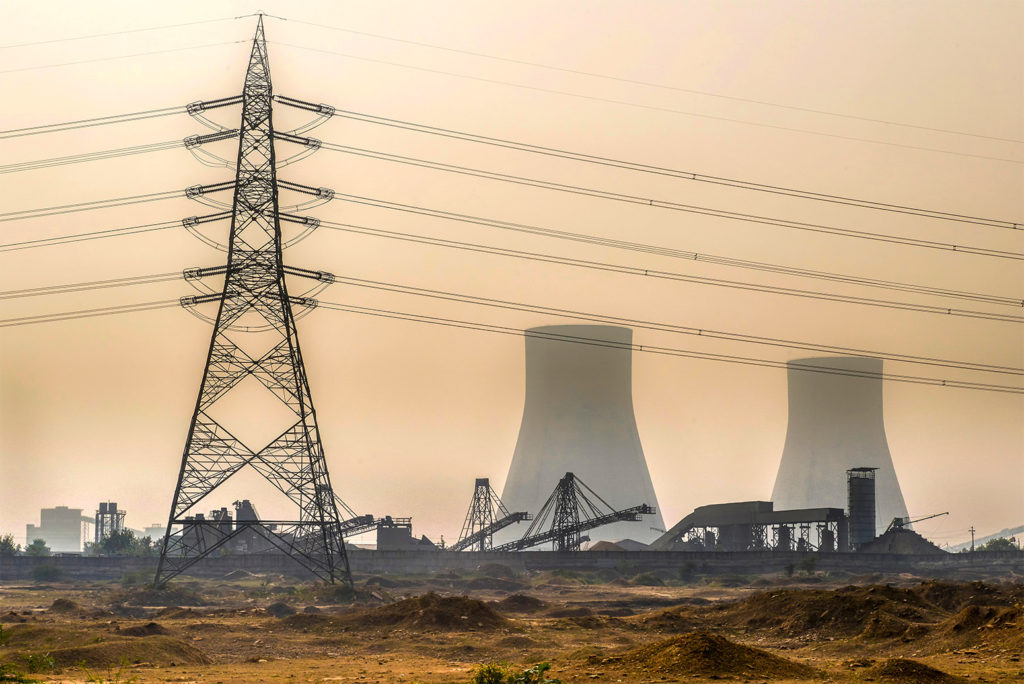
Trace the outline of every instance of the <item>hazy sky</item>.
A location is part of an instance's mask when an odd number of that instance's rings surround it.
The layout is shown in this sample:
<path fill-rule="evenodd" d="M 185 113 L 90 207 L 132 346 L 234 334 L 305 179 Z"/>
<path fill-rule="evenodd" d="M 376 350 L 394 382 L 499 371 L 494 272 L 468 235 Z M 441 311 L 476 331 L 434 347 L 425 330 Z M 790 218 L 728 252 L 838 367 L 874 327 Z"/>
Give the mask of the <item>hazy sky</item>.
<path fill-rule="evenodd" d="M 138 3 L 6 2 L 0 12 L 0 130 L 175 106 L 239 93 L 255 20 L 230 18 L 260 10 L 290 18 L 265 20 L 275 92 L 341 109 L 722 177 L 1017 222 L 1024 220 L 1024 49 L 1019 39 L 1024 10 L 1019 2 L 782 3 L 628 2 Z M 21 537 L 42 506 L 67 505 L 93 511 L 100 500 L 118 500 L 136 529 L 166 520 L 211 329 L 178 307 L 161 310 L 0 329 L 0 530 Z M 490 478 L 500 492 L 515 444 L 523 403 L 523 339 L 319 309 L 299 322 L 299 333 L 332 479 L 339 494 L 358 512 L 413 517 L 415 534 L 456 538 L 477 476 Z M 477 254 L 322 229 L 286 252 L 287 263 L 359 278 L 708 329 L 1019 368 L 1024 366 L 1022 325 L 789 297 Z M 280 178 L 359 196 L 748 260 L 1016 298 L 1024 296 L 1023 262 L 817 234 L 475 179 L 324 150 L 280 172 Z M 769 498 L 786 434 L 786 371 L 636 353 L 632 388 L 639 431 L 667 525 L 703 503 Z M 983 534 L 1024 522 L 1024 400 L 1018 395 L 893 383 L 883 390 L 889 445 L 911 515 L 951 512 L 918 528 L 939 542 L 963 540 L 972 524 Z M 1022 253 L 1022 232 L 845 207 L 537 156 L 336 118 L 310 133 L 325 141 L 693 205 Z M 369 227 L 701 276 L 1012 314 L 1018 309 L 774 275 L 552 239 L 335 201 L 308 214 Z M 0 291 L 167 272 L 223 262 L 224 255 L 175 228 L 129 236 L 0 253 Z M 0 213 L 163 191 L 231 179 L 231 170 L 202 166 L 180 149 L 0 175 Z M 3 164 L 180 139 L 209 130 L 184 115 L 0 141 Z M 0 244 L 165 221 L 214 211 L 186 199 L 0 223 Z M 565 319 L 334 285 L 320 299 L 516 327 L 572 322 Z M 192 292 L 189 283 L 174 282 L 0 301 L 0 319 L 173 298 Z M 636 343 L 786 361 L 806 352 L 637 330 Z M 210 498 L 208 509 L 251 497 L 264 514 L 282 509 L 266 485 L 243 479 Z M 889 363 L 890 372 L 1022 386 L 1019 377 Z M 69 41 L 59 39 L 223 18 L 211 23 Z M 277 107 L 277 128 L 300 126 L 308 116 Z M 226 107 L 210 116 L 233 128 L 239 109 Z M 209 225 L 207 234 L 225 239 L 226 222 Z M 208 149 L 233 159 L 232 141 Z"/>

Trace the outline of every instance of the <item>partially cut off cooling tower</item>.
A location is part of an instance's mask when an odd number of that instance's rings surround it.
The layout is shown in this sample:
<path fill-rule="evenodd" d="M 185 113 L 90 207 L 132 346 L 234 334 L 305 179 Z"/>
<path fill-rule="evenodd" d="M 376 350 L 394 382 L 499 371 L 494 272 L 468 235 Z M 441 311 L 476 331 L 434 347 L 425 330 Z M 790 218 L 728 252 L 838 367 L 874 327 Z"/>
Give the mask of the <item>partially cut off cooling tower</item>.
<path fill-rule="evenodd" d="M 847 504 L 847 470 L 860 467 L 875 467 L 875 529 L 884 530 L 894 517 L 907 517 L 907 511 L 886 439 L 883 418 L 882 361 L 874 358 L 856 357 L 819 357 L 793 360 L 788 363 L 789 417 L 785 445 L 772 497 L 776 509 L 795 509 L 821 507 L 845 508 Z M 860 373 L 873 377 L 858 377 Z"/>
<path fill-rule="evenodd" d="M 619 522 L 587 532 L 592 541 L 629 538 L 646 543 L 661 535 L 664 525 L 638 434 L 632 403 L 631 380 L 631 329 L 611 326 L 568 325 L 532 328 L 526 331 L 526 397 L 520 433 L 501 498 L 509 510 L 537 513 L 559 481 L 568 472 L 573 472 L 616 510 L 647 503 L 659 511 L 639 522 Z M 508 532 L 500 538 L 504 541 L 512 538 Z"/>

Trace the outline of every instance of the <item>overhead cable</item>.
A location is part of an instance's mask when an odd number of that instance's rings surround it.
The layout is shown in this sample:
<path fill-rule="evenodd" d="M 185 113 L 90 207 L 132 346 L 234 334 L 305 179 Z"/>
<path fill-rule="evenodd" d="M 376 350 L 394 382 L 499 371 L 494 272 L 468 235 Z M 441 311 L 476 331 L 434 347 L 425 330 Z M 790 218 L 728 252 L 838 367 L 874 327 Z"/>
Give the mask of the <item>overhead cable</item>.
<path fill-rule="evenodd" d="M 182 221 L 175 220 L 148 224 L 66 235 L 10 243 L 0 244 L 0 252 L 13 251 L 49 246 L 122 236 L 168 229 L 182 226 Z"/>
<path fill-rule="evenodd" d="M 971 371 L 1024 376 L 1024 368 L 952 360 L 933 357 L 885 352 L 833 345 L 829 345 L 686 326 L 504 300 L 386 282 L 331 274 L 327 278 L 324 273 L 286 266 L 286 274 L 314 278 L 327 282 L 448 301 L 481 305 L 508 310 L 522 311 L 582 320 L 628 326 L 656 331 L 703 337 L 713 339 L 818 352 L 872 357 L 890 361 Z M 128 286 L 145 285 L 184 279 L 188 280 L 207 275 L 224 275 L 223 267 L 208 269 L 200 269 L 193 275 L 191 270 L 125 277 L 114 279 L 47 286 L 0 292 L 0 300 L 69 293 Z"/>
<path fill-rule="evenodd" d="M 251 14 L 234 17 L 226 17 L 215 19 L 201 20 L 189 22 L 115 31 L 102 33 L 29 42 L 11 44 L 0 46 L 0 49 L 6 49 L 74 41 L 154 31 L 200 25 L 228 21 L 232 21 L 246 17 L 255 16 Z"/>
<path fill-rule="evenodd" d="M 1024 228 L 1021 222 L 978 217 L 969 215 L 836 195 L 704 174 L 554 148 L 405 121 L 345 110 L 335 110 L 333 116 L 369 123 L 510 149 L 656 175 L 804 199 L 931 218 L 1002 228 L 1015 229 Z M 277 100 L 287 105 L 291 99 L 278 96 Z"/>
<path fill-rule="evenodd" d="M 1024 254 L 964 245 L 849 229 L 821 224 L 770 217 L 686 204 L 580 186 L 559 183 L 509 174 L 500 173 L 406 156 L 323 142 L 321 148 L 357 156 L 491 180 L 614 201 L 764 225 L 873 241 L 1003 258 L 1024 259 Z"/>
<path fill-rule="evenodd" d="M 827 345 L 678 325 L 524 303 L 365 279 L 335 275 L 335 283 L 340 284 L 442 300 L 480 305 L 508 310 L 514 310 L 630 327 L 730 341 L 795 349 L 825 353 L 872 357 L 890 361 L 974 371 L 1024 376 L 1024 368 L 965 362 L 929 357 L 883 352 L 831 345 Z"/>
<path fill-rule="evenodd" d="M 181 197 L 198 198 L 206 194 L 227 189 L 234 186 L 234 181 L 205 186 L 192 186 L 186 189 L 144 194 L 120 198 L 115 198 L 17 211 L 13 212 L 0 213 L 0 222 L 12 221 L 98 209 L 102 209 Z"/>
<path fill-rule="evenodd" d="M 0 70 L 0 74 L 21 72 L 100 62 L 134 58 L 152 55 L 174 53 L 236 44 L 249 43 L 248 39 L 247 40 L 225 41 L 206 44 L 152 51 L 98 58 L 78 60 L 51 64 Z"/>
<path fill-rule="evenodd" d="M 881 308 L 1013 323 L 1024 323 L 1024 316 L 1005 314 L 861 297 L 714 278 L 651 269 L 647 268 L 516 250 L 377 229 L 351 224 L 326 221 L 321 221 L 322 227 L 341 231 L 446 247 L 536 261 L 663 280 L 692 283 L 741 290 L 791 296 L 803 298 L 863 305 Z"/>
<path fill-rule="evenodd" d="M 0 328 L 45 323 L 125 313 L 131 313 L 179 306 L 179 299 L 170 299 L 134 304 L 130 304 L 89 309 L 82 309 L 55 313 L 4 319 L 0 319 Z"/>
<path fill-rule="evenodd" d="M 107 125 L 125 122 L 186 113 L 186 106 L 171 107 L 73 121 L 0 131 L 0 139 L 13 138 L 97 126 Z"/>
<path fill-rule="evenodd" d="M 418 314 L 320 301 L 319 308 L 360 314 L 364 315 L 517 336 L 536 337 L 592 346 L 611 347 L 667 356 L 703 359 L 744 365 L 766 367 L 885 380 L 906 383 L 1017 394 L 1024 394 L 1024 387 L 1020 387 L 894 374 L 886 372 L 881 373 L 861 372 L 844 369 L 804 365 L 799 363 L 720 354 L 649 345 L 612 343 L 606 340 L 577 336 L 563 335 L 456 319 L 429 316 Z"/>
<path fill-rule="evenodd" d="M 912 129 L 1006 142 L 1022 143 L 1022 140 L 908 123 L 872 117 L 861 116 L 807 107 L 675 86 L 593 72 L 550 65 L 532 61 L 505 57 L 496 55 L 373 33 L 301 20 L 289 17 L 278 17 L 267 15 L 273 18 L 306 25 L 394 42 L 504 62 L 611 81 L 636 85 L 670 91 L 699 95 L 719 99 L 847 119 L 895 126 Z"/>
<path fill-rule="evenodd" d="M 1024 307 L 1024 299 L 1020 298 L 963 291 L 822 271 L 741 259 L 596 236 L 480 217 L 340 193 L 336 193 L 334 198 L 342 201 L 414 214 L 540 236 L 691 261 L 696 261 L 725 266 L 883 289 L 974 301 L 1005 306 Z"/>
<path fill-rule="evenodd" d="M 60 294 L 64 294 L 102 289 L 157 283 L 183 279 L 182 271 L 139 276 L 134 276 L 96 281 L 39 287 L 16 290 L 0 291 L 0 300 L 17 299 L 29 297 Z"/>
<path fill-rule="evenodd" d="M 665 107 L 644 104 L 611 98 L 594 96 L 476 76 L 379 59 L 276 41 L 268 40 L 267 43 L 306 51 L 332 55 L 355 60 L 476 81 L 587 100 L 691 117 L 722 121 L 764 128 L 851 141 L 870 143 L 898 148 L 930 152 L 1016 164 L 1024 164 L 1021 160 L 1010 158 L 970 153 L 938 148 L 900 143 L 824 132 L 721 116 L 691 112 Z"/>

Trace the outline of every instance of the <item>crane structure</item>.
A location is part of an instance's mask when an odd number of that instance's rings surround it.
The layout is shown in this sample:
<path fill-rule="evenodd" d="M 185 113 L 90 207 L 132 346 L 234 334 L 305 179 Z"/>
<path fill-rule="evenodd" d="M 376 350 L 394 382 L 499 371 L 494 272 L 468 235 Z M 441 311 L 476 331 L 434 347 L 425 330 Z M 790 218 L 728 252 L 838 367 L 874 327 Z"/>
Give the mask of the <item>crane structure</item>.
<path fill-rule="evenodd" d="M 240 96 L 189 106 L 189 114 L 241 102 L 240 128 L 229 133 L 239 140 L 234 181 L 190 188 L 186 195 L 194 199 L 219 190 L 234 190 L 230 211 L 182 221 L 187 229 L 209 221 L 231 218 L 228 245 L 207 241 L 227 252 L 226 266 L 188 270 L 185 277 L 194 281 L 209 276 L 224 276 L 223 289 L 206 288 L 207 294 L 181 298 L 182 305 L 193 312 L 202 303 L 218 303 L 208 356 L 188 434 L 155 578 L 158 587 L 216 550 L 229 547 L 232 539 L 259 536 L 324 581 L 352 583 L 344 541 L 345 528 L 328 472 L 296 330 L 292 305 L 311 310 L 317 302 L 309 296 L 289 296 L 285 276 L 312 278 L 325 287 L 334 281 L 330 274 L 284 265 L 281 220 L 304 222 L 303 218 L 280 213 L 279 188 L 323 196 L 324 190 L 278 180 L 275 140 L 317 148 L 311 139 L 275 132 L 272 121 L 273 93 L 263 19 L 260 15 Z M 250 467 L 284 495 L 297 512 L 270 520 L 254 519 L 225 524 L 191 512 L 229 478 Z M 247 401 L 242 418 L 223 405 L 224 397 L 268 397 L 276 412 L 262 410 Z M 274 436 L 264 445 L 265 436 L 249 437 L 249 444 L 234 433 L 256 424 Z M 276 409 L 278 399 L 287 410 Z"/>
<path fill-rule="evenodd" d="M 492 551 L 517 551 L 552 542 L 556 551 L 578 551 L 583 540 L 583 532 L 619 521 L 640 521 L 642 516 L 656 513 L 655 508 L 645 503 L 617 511 L 571 472 L 567 472 L 560 480 L 552 494 L 547 500 L 522 538 L 493 548 Z"/>
<path fill-rule="evenodd" d="M 458 541 L 447 549 L 451 551 L 460 551 L 473 548 L 478 551 L 491 550 L 494 533 L 512 524 L 533 519 L 528 512 L 509 512 L 489 483 L 489 478 L 476 478 L 474 493 Z"/>
<path fill-rule="evenodd" d="M 912 519 L 908 517 L 896 517 L 891 521 L 886 530 L 886 533 L 895 530 L 900 530 L 911 524 L 950 514 L 948 512 L 939 513 Z"/>

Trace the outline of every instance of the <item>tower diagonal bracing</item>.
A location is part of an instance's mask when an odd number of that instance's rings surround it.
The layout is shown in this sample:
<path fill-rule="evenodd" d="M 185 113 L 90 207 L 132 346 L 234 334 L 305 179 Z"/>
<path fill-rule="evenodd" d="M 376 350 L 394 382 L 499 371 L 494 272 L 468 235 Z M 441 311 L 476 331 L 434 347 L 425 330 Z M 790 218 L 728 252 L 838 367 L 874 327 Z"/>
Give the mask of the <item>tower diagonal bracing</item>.
<path fill-rule="evenodd" d="M 209 554 L 239 540 L 263 539 L 265 547 L 281 550 L 324 581 L 352 583 L 343 538 L 346 529 L 329 477 L 291 306 L 308 300 L 289 297 L 284 274 L 297 272 L 283 265 L 272 112 L 272 85 L 261 14 L 245 76 L 227 262 L 222 292 L 197 299 L 219 303 L 202 382 L 187 438 L 156 577 L 158 585 L 179 574 Z M 201 503 L 230 478 L 246 468 L 256 472 L 283 494 L 294 515 L 269 519 L 207 519 L 198 511 Z M 264 416 L 250 410 L 243 423 L 268 425 L 274 436 L 262 445 L 240 438 L 235 425 L 220 417 L 219 406 L 246 387 L 272 395 L 278 412 Z"/>

